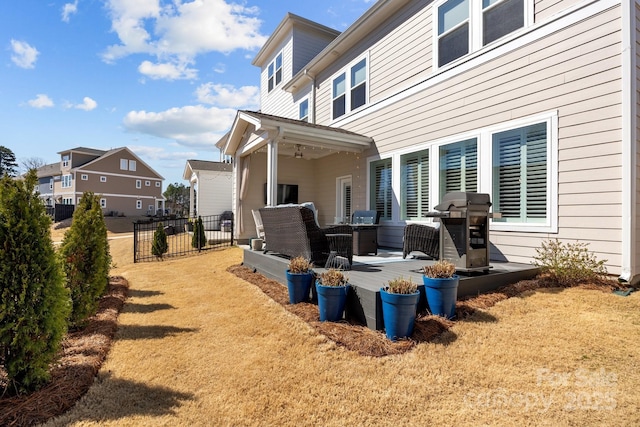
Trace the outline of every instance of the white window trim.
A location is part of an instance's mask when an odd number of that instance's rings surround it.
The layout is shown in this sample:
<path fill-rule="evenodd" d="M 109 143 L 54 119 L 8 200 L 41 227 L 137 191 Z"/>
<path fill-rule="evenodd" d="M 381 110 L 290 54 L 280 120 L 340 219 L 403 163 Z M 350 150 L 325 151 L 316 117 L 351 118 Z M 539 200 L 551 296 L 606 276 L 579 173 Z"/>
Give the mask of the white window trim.
<path fill-rule="evenodd" d="M 151 183 L 149 180 L 145 180 L 145 186 L 148 187 L 152 184 Z"/>
<path fill-rule="evenodd" d="M 136 200 L 136 209 L 137 209 L 141 210 L 142 208 L 142 200 Z"/>
<path fill-rule="evenodd" d="M 72 175 L 70 174 L 66 174 L 61 176 L 61 188 L 71 188 L 72 186 Z M 65 185 L 65 178 L 68 177 L 68 185 Z"/>
<path fill-rule="evenodd" d="M 88 174 L 81 174 L 81 180 L 86 181 L 88 180 Z"/>
<path fill-rule="evenodd" d="M 469 52 L 466 54 L 440 67 L 438 64 L 438 49 L 440 36 L 438 33 L 439 24 L 438 15 L 438 8 L 449 0 L 438 0 L 433 4 L 432 11 L 433 26 L 432 37 L 432 64 L 433 70 L 444 69 L 454 66 L 470 56 L 486 49 L 508 38 L 515 37 L 520 33 L 526 30 L 534 24 L 534 0 L 524 0 L 524 23 L 523 27 L 508 34 L 486 45 L 482 46 L 482 9 L 480 0 L 470 0 L 469 33 Z M 445 33 L 447 33 L 460 26 L 457 25 Z M 489 7 L 491 8 L 496 7 L 497 3 Z"/>
<path fill-rule="evenodd" d="M 156 181 L 155 184 L 156 187 L 161 187 L 161 183 L 160 181 Z"/>
<path fill-rule="evenodd" d="M 106 198 L 101 198 L 100 200 L 100 204 L 101 208 L 106 208 L 107 206 L 107 202 Z"/>
<path fill-rule="evenodd" d="M 267 71 L 267 93 L 271 93 L 281 84 L 284 79 L 284 57 L 282 49 L 278 54 L 275 55 L 273 59 L 268 65 L 266 69 Z M 273 64 L 273 75 L 274 83 L 273 88 L 269 89 L 269 80 L 270 76 L 269 73 L 269 69 Z M 279 56 L 281 59 L 280 69 L 276 67 L 276 61 Z M 276 78 L 278 69 L 281 71 L 280 82 L 276 81 Z"/>
<path fill-rule="evenodd" d="M 137 164 L 136 160 L 129 160 L 128 163 L 128 170 L 131 171 L 136 171 L 137 169 Z"/>
<path fill-rule="evenodd" d="M 120 161 L 120 170 L 128 170 L 128 159 L 125 159 L 121 158 Z"/>
<path fill-rule="evenodd" d="M 371 68 L 369 51 L 366 51 L 364 54 L 359 56 L 348 64 L 332 75 L 328 80 L 330 87 L 329 86 L 331 105 L 330 112 L 331 124 L 339 121 L 366 108 L 370 103 L 370 68 Z M 364 59 L 366 60 L 365 73 L 366 75 L 365 80 L 366 84 L 365 99 L 364 104 L 357 108 L 352 110 L 350 105 L 351 80 L 351 68 Z M 342 74 L 345 74 L 345 113 L 339 117 L 333 118 L 333 102 L 334 98 L 333 93 L 333 81 Z"/>
<path fill-rule="evenodd" d="M 392 190 L 394 195 L 392 203 L 392 217 L 388 224 L 431 223 L 433 218 L 426 221 L 416 220 L 401 220 L 400 198 L 401 194 L 401 156 L 410 153 L 430 149 L 430 191 L 429 196 L 434 207 L 442 197 L 439 193 L 440 184 L 439 179 L 439 157 L 438 153 L 441 146 L 477 137 L 478 145 L 478 192 L 490 194 L 493 200 L 493 174 L 492 138 L 494 134 L 543 122 L 547 122 L 547 158 L 548 162 L 547 173 L 547 217 L 545 222 L 537 223 L 519 223 L 511 222 L 507 223 L 490 221 L 490 231 L 499 231 L 543 233 L 558 233 L 558 110 L 553 110 L 472 131 L 453 135 L 426 143 L 412 145 L 403 149 L 367 158 L 366 195 L 366 206 L 370 206 L 371 182 L 371 162 L 392 158 Z"/>
<path fill-rule="evenodd" d="M 297 104 L 298 108 L 298 120 L 302 120 L 306 118 L 306 122 L 309 122 L 310 112 L 311 114 L 310 107 L 311 103 L 310 105 L 309 97 L 305 97 Z M 300 117 L 300 109 L 302 105 L 306 100 L 307 104 L 307 115 L 303 117 Z"/>
<path fill-rule="evenodd" d="M 107 182 L 107 177 L 105 176 L 100 176 L 100 182 L 104 183 Z"/>
<path fill-rule="evenodd" d="M 136 190 L 137 189 L 141 189 L 142 187 L 142 181 L 138 179 L 137 179 L 135 183 Z"/>

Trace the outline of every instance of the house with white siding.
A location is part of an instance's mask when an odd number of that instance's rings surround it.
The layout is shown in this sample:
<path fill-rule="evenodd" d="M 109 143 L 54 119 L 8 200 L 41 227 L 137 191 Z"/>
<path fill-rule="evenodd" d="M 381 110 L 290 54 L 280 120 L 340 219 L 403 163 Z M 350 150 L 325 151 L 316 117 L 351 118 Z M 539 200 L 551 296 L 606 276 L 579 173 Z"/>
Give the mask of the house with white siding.
<path fill-rule="evenodd" d="M 216 215 L 220 215 L 225 211 L 232 211 L 232 167 L 231 163 L 200 160 L 191 160 L 187 160 L 183 174 L 183 178 L 189 182 L 190 198 L 189 217 Z"/>
<path fill-rule="evenodd" d="M 234 157 L 233 206 L 236 217 L 236 235 L 242 242 L 255 232 L 250 210 L 278 203 L 278 185 L 296 185 L 299 201 L 314 201 L 321 226 L 356 209 L 376 209 L 382 213 L 378 238 L 380 246 L 402 247 L 403 228 L 409 223 L 432 223 L 427 215 L 448 191 L 474 191 L 491 194 L 492 210 L 502 216 L 490 220 L 492 259 L 529 263 L 543 241 L 556 238 L 568 242 L 583 241 L 620 279 L 636 283 L 640 275 L 638 208 L 640 146 L 638 136 L 640 0 L 379 0 L 342 34 L 292 14 L 287 15 L 252 62 L 261 69 L 261 112 L 239 111 L 227 137 L 218 144 L 224 154 Z"/>

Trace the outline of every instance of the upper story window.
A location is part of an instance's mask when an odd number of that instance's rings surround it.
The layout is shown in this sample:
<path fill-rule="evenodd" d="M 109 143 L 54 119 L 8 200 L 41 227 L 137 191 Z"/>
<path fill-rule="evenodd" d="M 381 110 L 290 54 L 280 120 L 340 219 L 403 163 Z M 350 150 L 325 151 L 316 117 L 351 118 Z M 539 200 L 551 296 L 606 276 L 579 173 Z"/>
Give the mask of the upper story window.
<path fill-rule="evenodd" d="M 139 189 L 142 187 L 141 180 L 136 180 L 135 183 L 136 188 Z"/>
<path fill-rule="evenodd" d="M 61 187 L 64 188 L 71 188 L 72 178 L 71 174 L 66 174 L 68 175 L 63 175 L 61 178 Z"/>
<path fill-rule="evenodd" d="M 68 155 L 64 155 L 62 158 L 62 167 L 65 168 L 69 167 L 70 156 Z"/>
<path fill-rule="evenodd" d="M 437 11 L 434 15 L 437 22 L 437 52 L 438 68 L 485 46 L 520 28 L 525 26 L 525 4 L 531 0 L 483 0 L 479 1 L 463 0 L 443 0 L 437 7 Z"/>
<path fill-rule="evenodd" d="M 160 181 L 156 181 L 155 184 L 156 187 L 161 187 L 161 183 Z"/>
<path fill-rule="evenodd" d="M 136 171 L 137 162 L 134 160 L 130 160 L 128 161 L 129 165 L 129 171 Z"/>
<path fill-rule="evenodd" d="M 368 91 L 367 82 L 368 78 L 367 65 L 367 58 L 363 58 L 343 72 L 336 76 L 332 82 L 332 118 L 336 119 L 366 104 Z"/>
<path fill-rule="evenodd" d="M 105 176 L 100 176 L 100 182 L 107 182 L 107 177 Z"/>
<path fill-rule="evenodd" d="M 299 105 L 299 119 L 302 121 L 308 122 L 309 110 L 309 103 L 308 99 L 304 99 Z"/>
<path fill-rule="evenodd" d="M 268 69 L 268 92 L 271 92 L 282 80 L 282 53 L 279 53 L 273 61 L 269 64 Z"/>
<path fill-rule="evenodd" d="M 49 182 L 49 190 L 52 190 L 54 186 L 54 180 L 52 177 Z"/>
<path fill-rule="evenodd" d="M 126 159 L 120 159 L 120 169 L 123 170 L 128 170 L 128 160 Z"/>
<path fill-rule="evenodd" d="M 88 175 L 86 174 L 81 174 L 81 180 L 86 181 L 88 180 Z"/>

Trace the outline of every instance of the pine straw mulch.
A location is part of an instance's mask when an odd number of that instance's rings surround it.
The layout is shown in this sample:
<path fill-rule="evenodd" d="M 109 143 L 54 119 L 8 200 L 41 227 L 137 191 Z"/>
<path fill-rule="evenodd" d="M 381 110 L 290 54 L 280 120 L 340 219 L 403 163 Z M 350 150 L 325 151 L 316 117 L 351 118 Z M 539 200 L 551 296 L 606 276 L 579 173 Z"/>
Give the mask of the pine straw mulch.
<path fill-rule="evenodd" d="M 0 426 L 30 426 L 44 422 L 63 413 L 75 404 L 87 391 L 93 383 L 98 371 L 110 349 L 114 335 L 117 329 L 117 318 L 126 299 L 129 283 L 122 277 L 111 276 L 107 293 L 101 298 L 97 314 L 90 318 L 88 324 L 82 329 L 69 332 L 63 341 L 60 357 L 51 370 L 51 381 L 40 389 L 28 395 L 10 396 L 0 396 Z M 4 373 L 0 364 L 0 391 L 8 387 Z"/>
<path fill-rule="evenodd" d="M 526 292 L 542 288 L 557 288 L 558 284 L 543 277 L 521 281 L 491 292 L 461 299 L 456 302 L 456 320 L 450 320 L 424 312 L 417 316 L 412 337 L 393 342 L 389 340 L 383 332 L 373 330 L 365 326 L 351 323 L 345 320 L 338 322 L 320 322 L 317 305 L 306 302 L 290 305 L 286 286 L 242 265 L 235 265 L 228 268 L 229 272 L 261 289 L 264 293 L 287 310 L 299 317 L 336 344 L 364 356 L 381 357 L 408 352 L 420 343 L 434 341 L 438 339 L 446 341 L 445 333 L 458 321 L 464 321 L 480 310 L 489 308 L 503 300 L 521 295 Z M 605 280 L 601 283 L 578 285 L 582 288 L 611 292 L 618 287 L 616 282 Z"/>

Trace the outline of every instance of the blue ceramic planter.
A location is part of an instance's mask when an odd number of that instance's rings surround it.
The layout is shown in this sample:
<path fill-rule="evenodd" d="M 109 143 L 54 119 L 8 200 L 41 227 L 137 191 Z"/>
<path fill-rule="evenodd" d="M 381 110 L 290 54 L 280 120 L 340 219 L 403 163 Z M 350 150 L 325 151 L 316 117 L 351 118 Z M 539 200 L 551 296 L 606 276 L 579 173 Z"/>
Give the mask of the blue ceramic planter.
<path fill-rule="evenodd" d="M 449 319 L 453 318 L 455 314 L 455 307 L 459 282 L 459 276 L 455 275 L 451 278 L 431 278 L 423 275 L 423 282 L 425 289 L 426 296 L 429 309 L 432 314 L 448 318 Z"/>
<path fill-rule="evenodd" d="M 401 294 L 389 293 L 381 288 L 380 293 L 386 335 L 391 341 L 410 336 L 413 332 L 420 293 L 416 292 L 413 294 Z"/>
<path fill-rule="evenodd" d="M 286 272 L 287 284 L 290 304 L 296 304 L 308 300 L 310 288 L 313 281 L 314 276 L 313 272 L 301 273 L 290 273 L 288 269 Z"/>
<path fill-rule="evenodd" d="M 342 319 L 345 307 L 347 294 L 349 285 L 341 286 L 326 286 L 322 285 L 318 282 L 316 282 L 316 287 L 318 302 L 320 321 L 338 321 Z"/>

